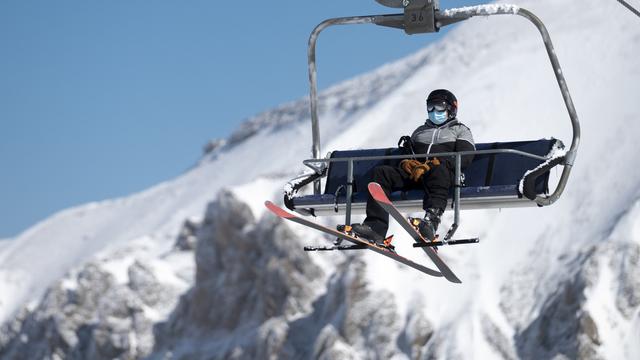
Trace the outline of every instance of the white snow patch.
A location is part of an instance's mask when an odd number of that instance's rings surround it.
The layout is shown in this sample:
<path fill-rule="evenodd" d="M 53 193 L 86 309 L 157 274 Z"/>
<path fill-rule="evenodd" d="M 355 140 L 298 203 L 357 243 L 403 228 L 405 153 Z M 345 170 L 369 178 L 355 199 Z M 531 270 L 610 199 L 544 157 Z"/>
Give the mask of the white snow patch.
<path fill-rule="evenodd" d="M 590 314 L 598 326 L 599 335 L 601 339 L 602 343 L 599 350 L 601 354 L 606 354 L 608 358 L 617 359 L 623 359 L 628 358 L 624 353 L 624 347 L 619 345 L 626 343 L 622 340 L 629 334 L 629 324 L 616 309 L 615 298 L 616 289 L 612 287 L 615 282 L 615 277 L 607 263 L 607 258 L 602 255 L 599 259 L 600 263 L 599 270 L 599 274 L 596 285 L 586 290 L 585 295 L 587 300 L 584 307 Z"/>
<path fill-rule="evenodd" d="M 489 4 L 485 5 L 470 6 L 443 10 L 440 13 L 445 16 L 451 16 L 473 14 L 484 15 L 491 15 L 499 13 L 512 14 L 517 14 L 520 9 L 520 7 L 516 5 L 504 4 Z"/>
<path fill-rule="evenodd" d="M 25 286 L 31 280 L 30 278 L 34 275 L 24 271 L 12 271 L 0 269 L 0 320 L 11 315 L 14 310 L 24 305 L 24 299 L 29 293 L 29 288 Z"/>
<path fill-rule="evenodd" d="M 113 275 L 116 283 L 121 285 L 129 283 L 128 268 L 135 262 L 136 258 L 133 256 L 123 256 L 125 257 L 111 258 L 100 262 L 100 267 L 104 270 Z"/>
<path fill-rule="evenodd" d="M 75 277 L 67 276 L 65 277 L 64 277 L 61 283 L 61 287 L 66 290 L 76 290 L 78 287 L 78 283 Z"/>
<path fill-rule="evenodd" d="M 185 291 L 194 283 L 195 269 L 194 257 L 192 252 L 182 252 L 180 253 L 173 253 L 162 259 L 151 259 L 149 264 L 151 267 L 155 277 L 160 283 L 174 287 L 181 291 Z"/>
<path fill-rule="evenodd" d="M 281 195 L 277 190 L 281 188 L 283 182 L 283 178 L 271 178 L 261 177 L 253 181 L 237 186 L 231 187 L 231 190 L 236 197 L 248 205 L 256 219 L 260 218 L 266 209 L 264 205 L 265 200 L 272 199 L 274 195 Z"/>
<path fill-rule="evenodd" d="M 636 359 L 640 353 L 640 345 L 637 341 L 640 337 L 640 309 L 636 309 L 635 314 L 628 319 L 619 311 L 616 305 L 617 297 L 621 291 L 615 270 L 611 268 L 612 261 L 615 257 L 624 255 L 614 253 L 615 246 L 608 246 L 598 255 L 598 277 L 594 286 L 585 291 L 586 302 L 585 308 L 591 315 L 598 326 L 598 331 L 602 344 L 599 348 L 599 353 L 608 358 L 625 359 Z M 640 239 L 640 201 L 636 201 L 619 221 L 606 241 L 610 244 L 629 242 L 639 243 Z"/>
<path fill-rule="evenodd" d="M 143 304 L 142 307 L 144 314 L 146 318 L 153 322 L 158 322 L 166 320 L 168 315 L 170 314 L 170 311 L 160 311 L 156 309 Z"/>
<path fill-rule="evenodd" d="M 637 220 L 640 219 L 640 199 L 634 203 L 634 204 L 620 220 L 616 226 L 610 237 L 610 241 L 624 242 L 629 241 L 635 242 L 636 244 L 640 244 L 640 221 Z"/>
<path fill-rule="evenodd" d="M 296 188 L 297 186 L 313 176 L 316 176 L 316 173 L 312 171 L 306 171 L 301 174 L 290 180 L 284 185 L 283 190 L 285 195 L 289 198 L 293 197 L 297 192 Z"/>
<path fill-rule="evenodd" d="M 552 147 L 550 151 L 546 156 L 547 160 L 546 160 L 539 165 L 533 169 L 526 171 L 521 180 L 519 181 L 518 190 L 520 194 L 524 194 L 524 181 L 528 175 L 548 165 L 553 161 L 566 156 L 568 150 L 560 143 L 556 142 Z"/>

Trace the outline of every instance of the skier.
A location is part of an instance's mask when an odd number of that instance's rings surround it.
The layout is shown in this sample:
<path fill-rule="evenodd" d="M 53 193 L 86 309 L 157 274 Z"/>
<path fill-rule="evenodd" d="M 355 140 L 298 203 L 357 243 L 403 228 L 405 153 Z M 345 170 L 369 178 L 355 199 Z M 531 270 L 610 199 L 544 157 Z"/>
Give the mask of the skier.
<path fill-rule="evenodd" d="M 423 159 L 404 159 L 398 167 L 383 165 L 375 167 L 372 174 L 372 181 L 379 183 L 388 196 L 392 191 L 415 189 L 424 189 L 423 208 L 425 212 L 424 218 L 419 221 L 418 230 L 424 239 L 433 240 L 446 206 L 450 187 L 454 184 L 455 158 L 443 157 Z M 439 89 L 431 92 L 426 100 L 428 118 L 425 123 L 417 128 L 409 139 L 405 137 L 401 138 L 414 154 L 455 152 L 476 150 L 470 129 L 456 119 L 458 104 L 456 97 L 449 90 Z M 352 231 L 358 236 L 383 245 L 388 228 L 389 215 L 369 194 L 366 209 L 366 218 L 362 224 L 352 224 Z M 462 156 L 461 165 L 463 169 L 473 161 L 473 155 Z"/>

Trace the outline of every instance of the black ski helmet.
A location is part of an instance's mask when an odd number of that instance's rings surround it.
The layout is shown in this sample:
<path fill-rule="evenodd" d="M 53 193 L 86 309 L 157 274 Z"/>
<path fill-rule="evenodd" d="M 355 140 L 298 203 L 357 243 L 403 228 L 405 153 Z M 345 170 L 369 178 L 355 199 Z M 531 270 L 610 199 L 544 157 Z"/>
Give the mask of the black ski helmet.
<path fill-rule="evenodd" d="M 447 110 L 449 113 L 449 119 L 455 118 L 457 114 L 458 104 L 457 99 L 454 94 L 449 91 L 445 89 L 438 89 L 431 92 L 428 96 L 426 100 L 427 106 L 431 102 L 438 101 L 442 101 L 446 102 L 447 106 Z"/>

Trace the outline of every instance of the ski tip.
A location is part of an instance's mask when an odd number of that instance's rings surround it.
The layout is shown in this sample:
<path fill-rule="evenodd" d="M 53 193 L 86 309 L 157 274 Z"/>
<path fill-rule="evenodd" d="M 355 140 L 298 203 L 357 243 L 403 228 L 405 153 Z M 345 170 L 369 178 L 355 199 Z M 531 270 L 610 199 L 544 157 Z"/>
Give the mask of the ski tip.
<path fill-rule="evenodd" d="M 381 186 L 381 185 L 375 182 L 370 182 L 368 185 L 368 189 L 373 198 L 378 202 L 391 203 Z"/>
<path fill-rule="evenodd" d="M 294 216 L 270 201 L 265 201 L 265 205 L 268 209 L 279 217 L 288 218 L 294 217 Z"/>

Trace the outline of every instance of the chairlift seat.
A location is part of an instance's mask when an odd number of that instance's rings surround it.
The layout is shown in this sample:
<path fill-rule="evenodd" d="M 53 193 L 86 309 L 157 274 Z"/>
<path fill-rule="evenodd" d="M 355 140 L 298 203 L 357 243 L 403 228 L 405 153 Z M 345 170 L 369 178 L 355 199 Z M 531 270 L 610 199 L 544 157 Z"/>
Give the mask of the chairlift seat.
<path fill-rule="evenodd" d="M 544 161 L 510 153 L 499 153 L 495 154 L 476 154 L 474 160 L 464 171 L 464 182 L 460 194 L 460 209 L 468 209 L 536 206 L 535 202 L 523 196 L 519 190 L 519 184 L 527 172 L 539 166 Z M 327 215 L 344 213 L 346 206 L 347 162 L 331 162 L 328 170 L 324 193 L 316 195 L 304 195 L 292 198 L 293 210 L 306 214 Z M 373 168 L 380 165 L 398 166 L 399 159 L 353 161 L 354 179 L 352 201 L 352 213 L 357 214 L 365 213 L 367 198 L 367 185 L 370 181 Z M 542 139 L 530 141 L 482 143 L 476 145 L 476 150 L 513 149 L 540 156 L 547 156 L 559 140 L 553 139 Z M 390 198 L 401 210 L 409 212 L 422 211 L 422 201 L 425 191 L 416 189 L 407 191 L 396 191 L 390 194 Z M 331 159 L 341 158 L 398 155 L 402 154 L 400 148 L 381 148 L 338 151 L 332 152 Z M 548 194 L 549 171 L 535 179 L 534 188 L 535 194 Z M 453 187 L 450 194 L 450 204 L 452 204 Z"/>

